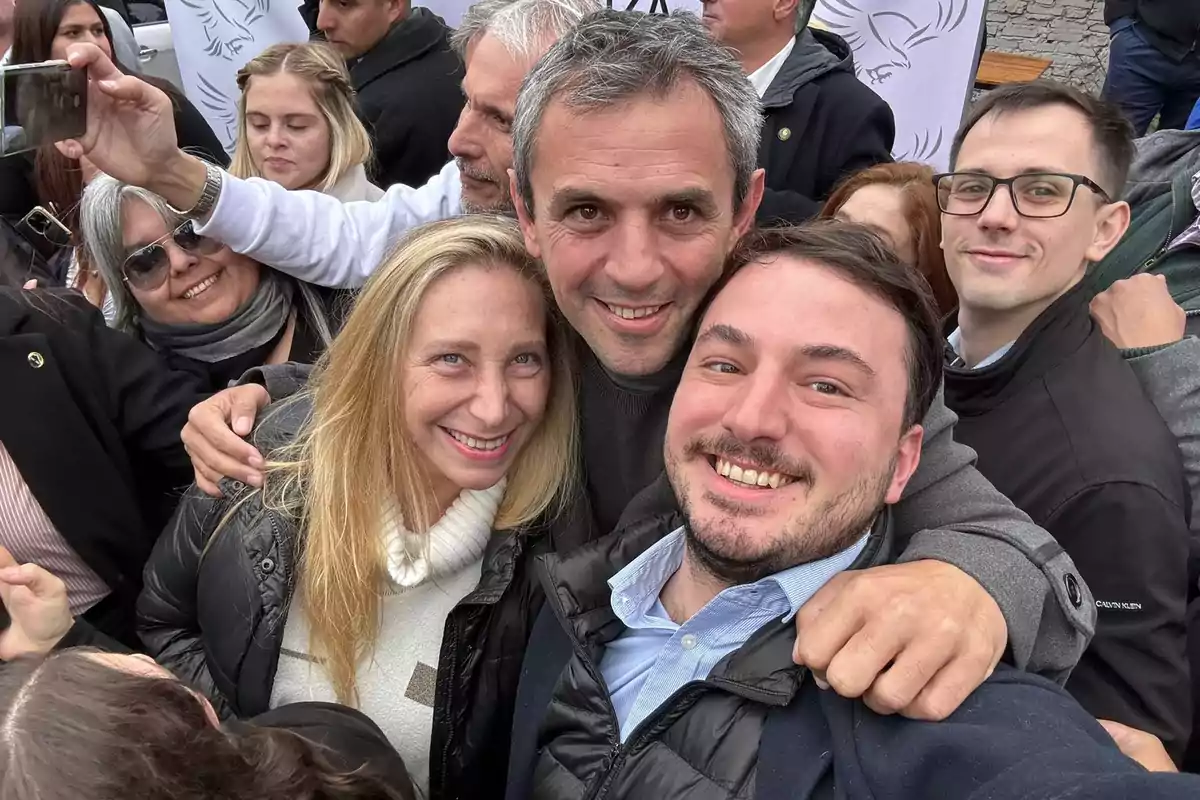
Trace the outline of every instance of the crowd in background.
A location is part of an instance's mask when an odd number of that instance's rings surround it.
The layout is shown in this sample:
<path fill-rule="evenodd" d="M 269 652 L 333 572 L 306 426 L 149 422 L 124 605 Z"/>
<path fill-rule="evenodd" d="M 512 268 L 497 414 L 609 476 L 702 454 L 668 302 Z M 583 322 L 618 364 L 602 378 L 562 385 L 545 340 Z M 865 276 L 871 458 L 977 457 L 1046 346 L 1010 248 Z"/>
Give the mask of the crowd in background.
<path fill-rule="evenodd" d="M 88 73 L 88 132 L 0 162 L 0 623 L 0 798 L 378 798 L 1193 797 L 1200 783 L 1200 473 L 1200 132 L 1184 129 L 1199 93 L 1176 27 L 1200 34 L 1200 18 L 1151 0 L 1109 5 L 1115 45 L 1104 99 L 1052 81 L 1005 85 L 985 93 L 966 111 L 945 171 L 893 159 L 893 109 L 855 76 L 852 50 L 840 36 L 806 27 L 802 0 L 705 0 L 702 17 L 607 10 L 596 0 L 479 0 L 455 30 L 406 0 L 322 0 L 301 10 L 322 41 L 270 46 L 240 70 L 237 139 L 230 158 L 187 98 L 170 84 L 141 76 L 122 13 L 89 0 L 20 0 L 0 31 L 11 64 L 63 58 Z M 51 217 L 59 238 L 28 230 L 32 211 Z"/>

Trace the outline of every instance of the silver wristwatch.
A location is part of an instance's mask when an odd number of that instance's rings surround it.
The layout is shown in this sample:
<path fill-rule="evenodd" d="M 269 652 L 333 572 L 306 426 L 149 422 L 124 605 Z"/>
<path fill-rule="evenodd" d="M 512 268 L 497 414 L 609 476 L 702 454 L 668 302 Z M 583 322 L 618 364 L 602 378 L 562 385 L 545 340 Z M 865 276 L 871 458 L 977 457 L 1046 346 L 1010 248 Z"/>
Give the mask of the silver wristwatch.
<path fill-rule="evenodd" d="M 223 181 L 223 173 L 218 167 L 206 162 L 206 178 L 200 197 L 192 209 L 184 210 L 177 209 L 172 206 L 168 206 L 173 212 L 187 218 L 198 219 L 205 217 L 212 211 L 220 194 Z"/>

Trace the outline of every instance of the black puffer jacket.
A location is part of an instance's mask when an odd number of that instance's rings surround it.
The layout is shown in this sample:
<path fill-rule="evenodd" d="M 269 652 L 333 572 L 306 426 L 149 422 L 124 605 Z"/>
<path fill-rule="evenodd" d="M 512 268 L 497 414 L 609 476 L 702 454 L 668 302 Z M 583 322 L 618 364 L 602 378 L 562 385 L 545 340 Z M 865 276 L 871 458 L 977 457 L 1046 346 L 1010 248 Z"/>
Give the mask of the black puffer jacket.
<path fill-rule="evenodd" d="M 795 634 L 793 625 L 766 625 L 738 650 L 721 660 L 704 681 L 693 681 L 680 688 L 623 741 L 610 696 L 599 671 L 605 648 L 626 629 L 613 611 L 608 580 L 662 538 L 684 524 L 665 475 L 633 499 L 614 532 L 571 552 L 541 555 L 536 568 L 548 600 L 535 625 L 522 671 L 518 710 L 514 722 L 508 800 L 565 800 L 569 798 L 687 798 L 691 800 L 748 800 L 753 797 L 760 744 L 770 712 L 789 705 L 804 685 L 806 671 L 791 662 Z M 852 569 L 863 569 L 891 562 L 893 551 L 891 512 L 882 512 Z"/>
<path fill-rule="evenodd" d="M 259 495 L 233 483 L 226 487 L 233 499 L 211 499 L 192 488 L 158 543 L 145 571 L 145 588 L 138 605 L 139 633 L 158 662 L 206 694 L 222 716 L 252 717 L 268 710 L 292 589 L 295 585 L 298 530 L 294 520 L 264 509 Z M 486 798 L 503 796 L 511 721 L 519 671 L 531 623 L 542 601 L 526 571 L 523 553 L 544 540 L 535 530 L 491 536 L 477 588 L 460 602 L 446 620 L 438 672 L 431 743 L 430 790 L 431 798 Z M 266 413 L 253 439 L 264 454 L 293 439 L 312 410 L 307 395 L 300 395 Z"/>

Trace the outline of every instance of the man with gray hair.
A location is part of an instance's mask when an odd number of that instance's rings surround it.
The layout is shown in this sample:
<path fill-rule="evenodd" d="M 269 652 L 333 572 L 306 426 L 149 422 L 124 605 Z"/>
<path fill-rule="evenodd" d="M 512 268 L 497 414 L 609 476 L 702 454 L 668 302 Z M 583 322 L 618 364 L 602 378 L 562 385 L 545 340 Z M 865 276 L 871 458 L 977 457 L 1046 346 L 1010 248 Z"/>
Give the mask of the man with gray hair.
<path fill-rule="evenodd" d="M 585 487 L 572 513 L 556 522 L 550 545 L 566 552 L 613 528 L 627 503 L 661 474 L 663 432 L 697 308 L 720 275 L 726 257 L 752 225 L 763 191 L 763 172 L 755 167 L 760 119 L 757 98 L 734 57 L 713 42 L 697 18 L 600 11 L 561 37 L 529 76 L 516 109 L 517 169 L 513 195 L 529 250 L 544 262 L 559 306 L 579 334 Z M 947 715 L 982 681 L 1007 649 L 1015 665 L 1064 679 L 1083 650 L 1095 612 L 1070 560 L 1054 542 L 992 488 L 971 466 L 974 453 L 952 442 L 953 417 L 939 400 L 924 421 L 926 443 L 919 468 L 895 510 L 904 563 L 835 577 L 799 614 L 796 660 L 818 671 L 839 693 L 863 699 L 874 708 L 933 719 Z M 115 75 L 99 51 L 79 46 L 70 52 L 76 66 L 89 68 L 91 128 L 84 141 L 60 144 L 68 156 L 86 154 L 132 182 L 151 186 L 201 219 L 235 185 L 213 170 L 202 183 L 178 162 L 173 140 L 162 135 L 157 117 L 166 100 L 140 82 Z M 289 220 L 237 190 L 244 226 L 272 239 L 286 230 L 275 264 L 299 261 L 309 230 L 330 227 L 306 198 L 307 215 Z M 327 207 L 339 236 L 367 236 L 381 240 L 373 258 L 350 239 L 332 243 L 360 271 L 369 271 L 401 219 L 373 213 L 370 204 L 335 204 Z M 262 474 L 243 465 L 258 456 L 242 441 L 227 474 L 258 486 Z M 505 121 L 475 96 L 467 113 L 490 114 L 496 126 Z M 467 59 L 470 78 L 490 34 L 482 35 Z M 377 207 L 403 200 L 395 188 Z M 231 415 L 242 435 L 250 431 L 246 420 Z"/>

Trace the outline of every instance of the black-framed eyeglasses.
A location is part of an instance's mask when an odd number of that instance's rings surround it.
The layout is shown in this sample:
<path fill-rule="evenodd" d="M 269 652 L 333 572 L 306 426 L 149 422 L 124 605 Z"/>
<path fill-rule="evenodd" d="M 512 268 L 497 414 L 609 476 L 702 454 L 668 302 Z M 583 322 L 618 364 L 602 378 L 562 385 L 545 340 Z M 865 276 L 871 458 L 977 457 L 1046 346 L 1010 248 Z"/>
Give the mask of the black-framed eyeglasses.
<path fill-rule="evenodd" d="M 984 173 L 955 172 L 935 175 L 933 179 L 940 210 L 946 214 L 958 216 L 973 216 L 982 213 L 992 199 L 998 186 L 1007 186 L 1015 209 L 1019 215 L 1031 218 L 1053 218 L 1063 216 L 1069 211 L 1079 186 L 1084 186 L 1094 192 L 1106 203 L 1112 202 L 1106 191 L 1094 181 L 1085 176 L 1066 173 L 1027 173 L 1008 178 L 998 178 Z"/>
<path fill-rule="evenodd" d="M 166 236 L 137 250 L 128 256 L 122 266 L 122 273 L 125 280 L 130 286 L 142 291 L 152 291 L 163 284 L 168 273 L 170 262 L 166 248 L 169 241 L 173 241 L 174 245 L 187 252 L 193 252 L 202 255 L 212 255 L 223 247 L 219 242 L 197 234 L 192 221 L 188 219 Z"/>

